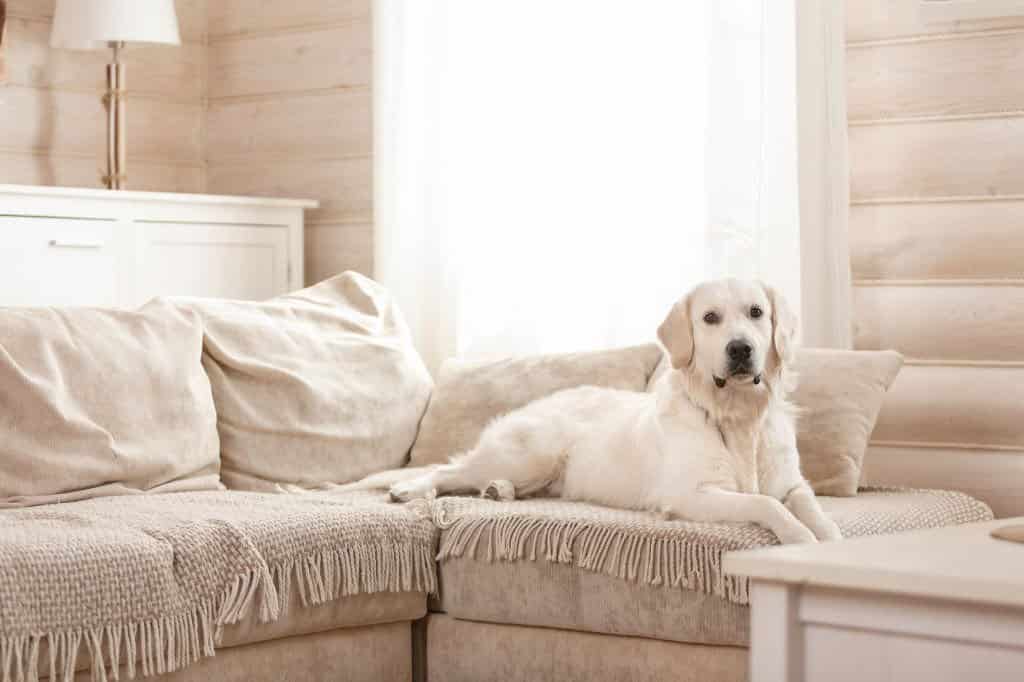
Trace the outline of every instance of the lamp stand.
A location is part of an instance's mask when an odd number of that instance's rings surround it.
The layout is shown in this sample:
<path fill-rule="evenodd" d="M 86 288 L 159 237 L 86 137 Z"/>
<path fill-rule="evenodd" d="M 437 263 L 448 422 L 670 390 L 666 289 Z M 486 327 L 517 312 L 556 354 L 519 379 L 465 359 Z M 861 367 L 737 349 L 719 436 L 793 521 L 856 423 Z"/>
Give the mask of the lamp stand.
<path fill-rule="evenodd" d="M 104 100 L 107 111 L 107 173 L 103 180 L 107 188 L 113 190 L 122 190 L 127 188 L 126 159 L 126 104 L 125 100 L 126 86 L 126 65 L 121 61 L 120 52 L 124 46 L 124 42 L 110 42 L 110 46 L 113 52 L 113 62 L 106 65 L 107 90 Z"/>

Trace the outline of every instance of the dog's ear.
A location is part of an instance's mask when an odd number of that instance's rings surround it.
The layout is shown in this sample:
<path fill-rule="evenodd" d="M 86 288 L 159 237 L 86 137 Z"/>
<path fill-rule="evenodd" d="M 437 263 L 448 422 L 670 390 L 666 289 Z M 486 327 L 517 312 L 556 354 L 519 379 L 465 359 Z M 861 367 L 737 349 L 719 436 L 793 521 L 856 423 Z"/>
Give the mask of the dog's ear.
<path fill-rule="evenodd" d="M 674 304 L 672 308 L 658 329 L 657 334 L 659 340 L 668 353 L 674 368 L 681 369 L 689 365 L 694 354 L 694 342 L 689 310 L 689 295 Z"/>
<path fill-rule="evenodd" d="M 762 283 L 763 288 L 771 304 L 772 314 L 773 345 L 780 362 L 785 365 L 789 365 L 793 362 L 798 328 L 798 318 L 783 295 L 769 285 Z"/>

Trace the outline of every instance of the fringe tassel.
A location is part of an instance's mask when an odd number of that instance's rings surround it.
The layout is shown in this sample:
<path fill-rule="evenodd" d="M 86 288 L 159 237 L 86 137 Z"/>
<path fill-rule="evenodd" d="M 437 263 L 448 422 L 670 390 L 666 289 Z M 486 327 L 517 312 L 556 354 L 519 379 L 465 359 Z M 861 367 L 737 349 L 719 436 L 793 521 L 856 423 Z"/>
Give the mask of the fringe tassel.
<path fill-rule="evenodd" d="M 461 518 L 453 521 L 443 517 L 443 511 L 435 514 L 435 522 L 446 529 L 437 557 L 439 561 L 455 557 L 481 558 L 489 562 L 543 559 L 552 563 L 571 564 L 590 571 L 599 572 L 622 579 L 659 586 L 677 587 L 716 595 L 738 604 L 749 604 L 749 581 L 743 577 L 723 574 L 721 570 L 723 551 L 700 543 L 680 539 L 636 534 L 626 529 L 582 522 L 512 516 L 504 517 Z"/>
<path fill-rule="evenodd" d="M 48 651 L 48 669 L 50 682 L 74 682 L 79 649 L 84 645 L 91 659 L 90 671 L 92 682 L 119 681 L 120 665 L 125 665 L 128 679 L 135 679 L 138 665 L 144 677 L 180 670 L 203 657 L 213 656 L 224 626 L 239 622 L 254 610 L 260 622 L 274 621 L 286 613 L 294 580 L 303 605 L 319 604 L 354 594 L 409 591 L 438 592 L 432 545 L 395 543 L 369 546 L 344 547 L 299 558 L 271 567 L 264 566 L 238 576 L 219 598 L 208 599 L 184 613 L 142 621 L 50 633 L 0 637 L 0 682 L 39 682 L 40 645 L 45 638 Z"/>

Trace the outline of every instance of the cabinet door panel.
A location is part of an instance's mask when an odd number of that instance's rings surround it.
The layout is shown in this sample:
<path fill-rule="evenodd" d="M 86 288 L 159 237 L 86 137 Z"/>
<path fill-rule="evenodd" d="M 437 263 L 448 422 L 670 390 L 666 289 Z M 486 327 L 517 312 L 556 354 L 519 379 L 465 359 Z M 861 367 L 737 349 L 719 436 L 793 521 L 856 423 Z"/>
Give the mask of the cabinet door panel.
<path fill-rule="evenodd" d="M 138 224 L 140 240 L 139 272 L 137 276 L 139 303 L 156 296 L 195 296 L 252 300 L 262 300 L 285 292 L 288 288 L 288 236 L 286 227 L 185 223 L 142 223 Z"/>
<path fill-rule="evenodd" d="M 118 263 L 114 221 L 34 217 L 0 216 L 0 306 L 118 306 Z"/>

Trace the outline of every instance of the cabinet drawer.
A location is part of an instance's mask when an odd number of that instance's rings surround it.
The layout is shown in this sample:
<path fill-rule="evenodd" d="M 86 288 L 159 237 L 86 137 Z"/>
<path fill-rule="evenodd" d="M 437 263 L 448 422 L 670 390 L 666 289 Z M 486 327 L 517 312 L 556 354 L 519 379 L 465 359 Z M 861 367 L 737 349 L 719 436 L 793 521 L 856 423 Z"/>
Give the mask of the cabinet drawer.
<path fill-rule="evenodd" d="M 118 304 L 118 276 L 114 225 L 113 221 L 0 216 L 0 306 L 114 306 Z"/>
<path fill-rule="evenodd" d="M 192 296 L 226 298 L 240 300 L 263 300 L 288 291 L 289 259 L 287 227 L 173 222 L 149 223 L 139 221 L 136 225 L 140 241 L 139 304 L 155 296 Z"/>

